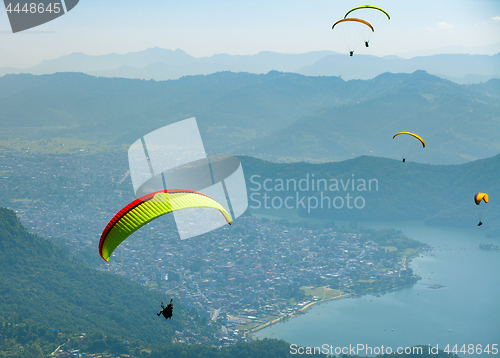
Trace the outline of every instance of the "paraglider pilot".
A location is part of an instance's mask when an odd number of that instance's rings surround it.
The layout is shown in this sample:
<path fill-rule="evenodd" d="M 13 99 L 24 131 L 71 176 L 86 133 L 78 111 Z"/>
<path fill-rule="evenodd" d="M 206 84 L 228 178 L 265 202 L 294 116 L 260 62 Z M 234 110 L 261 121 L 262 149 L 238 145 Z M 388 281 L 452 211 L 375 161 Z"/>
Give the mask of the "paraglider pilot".
<path fill-rule="evenodd" d="M 365 47 L 369 47 L 369 42 L 367 41 L 365 41 Z"/>
<path fill-rule="evenodd" d="M 402 162 L 404 163 L 405 162 L 405 158 L 403 158 Z"/>
<path fill-rule="evenodd" d="M 349 52 L 351 57 L 353 56 L 354 51 L 351 51 Z"/>
<path fill-rule="evenodd" d="M 480 221 L 477 226 L 481 226 L 482 224 L 482 222 Z"/>
<path fill-rule="evenodd" d="M 156 314 L 159 316 L 162 315 L 166 318 L 164 319 L 170 319 L 172 318 L 173 310 L 173 306 L 172 302 L 173 300 L 172 298 L 170 302 L 166 307 L 163 305 L 163 301 L 161 304 L 162 309 L 163 310 Z"/>

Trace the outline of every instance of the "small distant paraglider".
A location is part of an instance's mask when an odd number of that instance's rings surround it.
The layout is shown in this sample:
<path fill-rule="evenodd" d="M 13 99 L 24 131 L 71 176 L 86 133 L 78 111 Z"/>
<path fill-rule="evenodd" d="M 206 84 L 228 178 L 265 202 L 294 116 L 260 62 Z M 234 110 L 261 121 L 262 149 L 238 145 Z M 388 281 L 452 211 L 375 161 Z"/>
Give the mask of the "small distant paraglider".
<path fill-rule="evenodd" d="M 488 204 L 489 198 L 488 194 L 479 192 L 479 193 L 476 194 L 474 198 L 474 202 L 479 206 L 481 203 L 483 201 Z M 477 225 L 477 226 L 481 226 L 483 225 L 481 217 L 482 211 L 482 207 L 480 207 L 479 212 L 479 222 Z"/>
<path fill-rule="evenodd" d="M 366 32 L 374 32 L 374 28 L 371 24 L 364 20 L 356 18 L 345 18 L 347 19 L 342 19 L 333 24 L 332 30 L 334 30 L 342 36 L 349 50 L 350 57 L 352 57 L 355 49 L 364 37 Z"/>
<path fill-rule="evenodd" d="M 426 146 L 424 140 L 419 135 L 409 132 L 399 132 L 393 136 L 393 140 L 400 135 L 406 135 L 398 140 L 398 142 L 400 149 L 400 153 L 402 157 L 402 162 L 404 163 L 408 157 L 412 155 L 413 153 L 421 144 L 423 149 Z M 409 136 L 408 138 L 405 136 Z"/>
<path fill-rule="evenodd" d="M 379 7 L 375 6 L 367 5 L 354 7 L 345 14 L 344 19 L 346 19 L 352 16 L 357 18 L 362 19 L 370 23 L 373 27 L 379 29 L 387 20 L 391 20 L 389 14 L 383 9 Z M 365 45 L 368 49 L 372 33 L 368 32 L 363 34 L 363 40 Z"/>
<path fill-rule="evenodd" d="M 352 57 L 357 46 L 362 43 L 368 48 L 370 42 L 371 36 L 375 31 L 375 29 L 382 25 L 386 21 L 391 19 L 388 12 L 378 6 L 364 5 L 352 8 L 346 13 L 343 19 L 336 22 L 332 27 L 340 36 L 342 36 L 349 50 L 349 55 Z"/>

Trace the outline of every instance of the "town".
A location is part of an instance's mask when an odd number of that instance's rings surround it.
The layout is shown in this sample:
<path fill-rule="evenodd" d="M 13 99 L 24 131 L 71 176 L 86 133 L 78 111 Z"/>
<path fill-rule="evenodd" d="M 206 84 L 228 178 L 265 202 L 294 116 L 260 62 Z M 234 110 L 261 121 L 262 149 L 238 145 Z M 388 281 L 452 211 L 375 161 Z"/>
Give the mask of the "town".
<path fill-rule="evenodd" d="M 399 287 L 411 285 L 418 280 L 408 265 L 409 258 L 423 246 L 408 238 L 408 248 L 401 250 L 380 241 L 381 235 L 373 235 L 374 231 L 352 227 L 338 227 L 332 222 L 315 224 L 258 218 L 246 213 L 231 225 L 188 240 L 179 240 L 173 220 L 168 215 L 154 221 L 135 233 L 115 250 L 108 264 L 99 257 L 97 247 L 100 235 L 107 222 L 121 207 L 134 199 L 125 161 L 118 159 L 124 155 L 119 152 L 91 155 L 34 155 L 27 152 L 5 153 L 2 162 L 0 181 L 1 205 L 15 210 L 23 223 L 32 233 L 51 239 L 67 251 L 99 270 L 127 277 L 157 291 L 159 299 L 167 301 L 172 297 L 175 302 L 196 310 L 207 326 L 215 323 L 221 326 L 213 338 L 204 336 L 194 324 L 182 332 L 176 332 L 178 342 L 194 343 L 217 342 L 222 345 L 248 340 L 252 332 L 271 323 L 299 314 L 314 303 L 331 299 L 366 294 L 376 294 Z"/>

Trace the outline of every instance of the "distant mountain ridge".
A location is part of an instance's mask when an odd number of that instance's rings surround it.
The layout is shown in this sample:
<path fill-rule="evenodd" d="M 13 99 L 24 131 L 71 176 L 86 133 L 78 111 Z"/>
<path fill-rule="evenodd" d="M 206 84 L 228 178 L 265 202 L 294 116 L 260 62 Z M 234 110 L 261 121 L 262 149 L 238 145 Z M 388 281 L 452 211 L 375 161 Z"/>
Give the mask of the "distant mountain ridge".
<path fill-rule="evenodd" d="M 482 84 L 461 85 L 418 71 L 412 74 L 383 74 L 372 80 L 343 81 L 340 77 L 309 77 L 296 74 L 273 71 L 263 75 L 225 72 L 204 76 L 189 76 L 176 80 L 159 82 L 127 79 L 98 78 L 76 73 L 63 73 L 39 76 L 27 75 L 8 75 L 0 78 L 0 127 L 5 135 L 33 138 L 50 137 L 74 137 L 87 140 L 100 140 L 116 144 L 131 144 L 139 137 L 167 124 L 191 117 L 196 116 L 208 153 L 244 154 L 274 160 L 338 161 L 363 155 L 373 155 L 395 158 L 401 157 L 391 136 L 400 131 L 414 131 L 425 137 L 429 145 L 411 160 L 436 164 L 456 164 L 496 155 L 500 152 L 500 80 L 494 79 Z"/>
<path fill-rule="evenodd" d="M 500 143 L 496 137 L 500 127 L 500 80 L 494 79 L 483 85 L 459 86 L 451 82 L 429 75 L 421 70 L 410 75 L 402 74 L 383 74 L 370 81 L 374 87 L 382 87 L 390 83 L 394 86 L 373 98 L 367 98 L 361 102 L 323 109 L 315 113 L 302 118 L 285 128 L 247 143 L 236 150 L 243 154 L 253 155 L 265 153 L 271 158 L 288 157 L 295 157 L 337 160 L 366 154 L 387 157 L 394 157 L 402 154 L 392 137 L 396 133 L 403 131 L 417 133 L 425 138 L 427 148 L 414 152 L 410 160 L 437 164 L 458 163 L 481 158 L 487 153 L 492 156 L 500 152 Z M 476 92 L 477 86 L 488 89 L 480 95 Z M 491 143 L 491 147 L 484 144 Z"/>
<path fill-rule="evenodd" d="M 434 75 L 459 83 L 477 82 L 488 79 L 500 77 L 500 53 L 492 56 L 484 55 L 450 54 L 414 57 L 410 59 L 394 58 L 395 57 L 384 58 L 369 56 L 353 56 L 350 61 L 345 61 L 345 58 L 340 55 L 333 55 L 327 56 L 321 59 L 314 64 L 297 70 L 296 72 L 302 74 L 312 76 L 326 75 L 333 76 L 340 76 L 345 79 L 371 79 L 384 72 L 399 73 L 411 73 L 418 70 L 422 70 Z"/>
<path fill-rule="evenodd" d="M 390 221 L 423 220 L 428 224 L 434 225 L 475 228 L 480 218 L 484 224 L 478 231 L 492 237 L 500 237 L 500 204 L 492 200 L 478 208 L 472 199 L 477 192 L 486 192 L 492 197 L 500 197 L 500 183 L 498 179 L 498 169 L 500 165 L 500 155 L 459 165 L 433 165 L 398 161 L 380 157 L 364 156 L 339 162 L 317 164 L 301 163 L 273 163 L 246 156 L 240 156 L 245 172 L 249 196 L 250 209 L 266 209 L 270 216 L 277 206 L 282 210 L 298 211 L 299 215 L 304 217 L 358 222 L 363 221 Z M 351 199 L 349 205 L 346 197 L 349 193 Z M 331 200 L 338 197 L 334 207 Z M 326 186 L 318 180 L 326 180 Z M 298 184 L 297 189 L 293 185 L 293 181 Z M 369 186 L 369 179 L 374 181 Z M 366 188 L 361 184 L 366 181 Z M 355 203 L 357 197 L 362 198 Z"/>
<path fill-rule="evenodd" d="M 492 56 L 482 55 L 452 54 L 414 57 L 410 59 L 404 59 L 396 56 L 380 57 L 368 55 L 356 55 L 352 57 L 330 51 L 318 51 L 301 54 L 284 54 L 273 52 L 260 52 L 254 55 L 236 55 L 218 54 L 208 57 L 196 58 L 179 49 L 174 51 L 155 47 L 142 51 L 123 54 L 111 54 L 96 56 L 74 53 L 51 60 L 45 60 L 33 67 L 25 69 L 8 67 L 0 68 L 0 75 L 25 73 L 38 74 L 50 74 L 58 72 L 81 72 L 95 76 L 161 80 L 176 79 L 189 75 L 205 75 L 222 71 L 261 73 L 266 73 L 272 70 L 318 76 L 341 76 L 344 80 L 357 79 L 371 79 L 384 72 L 411 73 L 417 70 L 423 70 L 435 75 L 460 83 L 474 83 L 500 77 L 500 53 Z"/>

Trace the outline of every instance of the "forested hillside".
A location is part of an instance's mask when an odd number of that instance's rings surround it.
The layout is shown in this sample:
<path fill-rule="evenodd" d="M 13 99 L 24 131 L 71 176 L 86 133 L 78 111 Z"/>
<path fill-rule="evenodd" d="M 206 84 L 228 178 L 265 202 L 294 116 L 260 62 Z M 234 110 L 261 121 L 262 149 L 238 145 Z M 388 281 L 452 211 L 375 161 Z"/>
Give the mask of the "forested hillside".
<path fill-rule="evenodd" d="M 185 311 L 179 305 L 175 313 L 175 319 L 167 323 L 156 315 L 161 297 L 140 285 L 120 276 L 96 271 L 67 255 L 50 241 L 30 234 L 20 223 L 14 212 L 0 207 L 0 318 L 4 321 L 15 323 L 37 323 L 46 327 L 74 333 L 100 331 L 126 339 L 149 343 L 170 344 L 175 335 L 175 330 L 184 330 L 188 317 L 198 318 L 195 312 Z M 203 325 L 197 321 L 198 328 L 205 329 Z"/>
<path fill-rule="evenodd" d="M 140 137 L 160 127 L 193 116 L 197 118 L 206 151 L 210 153 L 245 154 L 275 161 L 338 161 L 362 155 L 373 155 L 395 158 L 400 157 L 391 138 L 398 131 L 416 131 L 429 142 L 426 150 L 413 157 L 414 161 L 438 164 L 462 163 L 499 154 L 500 146 L 497 139 L 500 134 L 499 80 L 494 79 L 482 84 L 459 85 L 419 71 L 412 74 L 383 74 L 371 80 L 357 80 L 345 81 L 338 77 L 313 77 L 273 71 L 262 75 L 225 72 L 204 76 L 193 76 L 161 82 L 112 78 L 99 78 L 77 73 L 57 73 L 53 75 L 7 75 L 0 78 L 0 117 L 1 139 L 14 138 L 36 140 L 61 137 L 128 146 Z"/>
<path fill-rule="evenodd" d="M 239 148 L 240 152 L 256 155 L 264 153 L 271 158 L 313 158 L 324 161 L 336 161 L 361 155 L 372 155 L 384 157 L 398 158 L 402 155 L 396 142 L 392 140 L 393 135 L 402 131 L 417 133 L 425 139 L 426 145 L 425 150 L 416 150 L 411 157 L 413 161 L 438 164 L 460 163 L 500 153 L 500 143 L 497 139 L 500 131 L 500 80 L 492 80 L 482 85 L 462 86 L 429 75 L 421 71 L 408 75 L 386 73 L 372 80 L 374 86 L 387 87 L 389 83 L 395 85 L 376 97 L 335 107 L 326 108 L 304 117 L 287 127 L 265 137 L 243 145 Z"/>
<path fill-rule="evenodd" d="M 500 183 L 497 175 L 500 164 L 500 155 L 460 165 L 437 166 L 365 156 L 337 163 L 313 164 L 302 163 L 282 164 L 271 163 L 248 157 L 241 157 L 246 176 L 250 206 L 262 209 L 267 206 L 270 210 L 279 206 L 285 211 L 287 204 L 293 211 L 298 209 L 301 216 L 331 220 L 370 221 L 424 220 L 429 224 L 465 227 L 475 227 L 480 219 L 485 224 L 477 230 L 485 231 L 491 236 L 500 236 L 500 206 L 495 198 L 500 197 Z M 477 192 L 488 192 L 492 200 L 487 204 L 475 205 L 473 198 Z M 348 205 L 347 194 L 351 199 Z M 293 198 L 285 202 L 286 197 Z"/>

